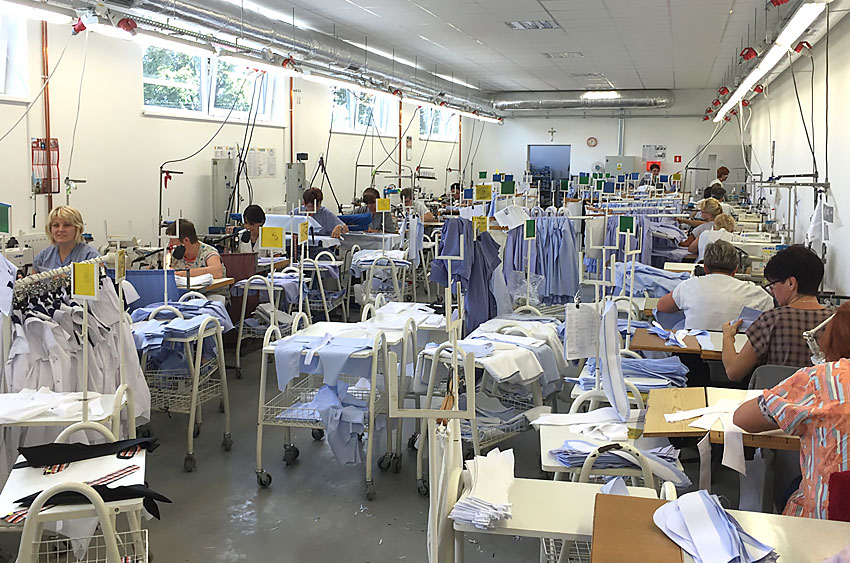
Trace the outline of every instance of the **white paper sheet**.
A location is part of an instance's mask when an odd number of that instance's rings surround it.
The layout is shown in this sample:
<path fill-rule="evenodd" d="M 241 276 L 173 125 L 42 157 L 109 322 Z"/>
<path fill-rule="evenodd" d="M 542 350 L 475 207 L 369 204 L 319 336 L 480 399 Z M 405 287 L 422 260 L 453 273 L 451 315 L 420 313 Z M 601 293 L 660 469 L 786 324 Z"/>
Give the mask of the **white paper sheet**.
<path fill-rule="evenodd" d="M 565 335 L 564 356 L 566 360 L 572 360 L 593 357 L 597 354 L 599 342 L 598 336 L 599 332 L 600 316 L 594 305 L 582 304 L 578 308 L 573 305 L 567 305 L 565 309 L 566 314 L 565 321 Z"/>
<path fill-rule="evenodd" d="M 527 213 L 523 208 L 516 206 L 509 206 L 496 212 L 494 216 L 499 226 L 508 228 L 509 230 L 524 224 L 525 220 L 530 219 Z"/>

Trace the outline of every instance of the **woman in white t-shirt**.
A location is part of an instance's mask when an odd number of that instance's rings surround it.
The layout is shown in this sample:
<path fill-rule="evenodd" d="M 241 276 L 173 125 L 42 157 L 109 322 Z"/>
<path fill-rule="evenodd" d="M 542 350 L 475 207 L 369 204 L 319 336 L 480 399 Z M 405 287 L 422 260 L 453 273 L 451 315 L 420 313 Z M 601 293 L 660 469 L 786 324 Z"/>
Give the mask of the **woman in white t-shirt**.
<path fill-rule="evenodd" d="M 704 258 L 705 249 L 707 245 L 718 240 L 725 240 L 732 243 L 744 240 L 740 236 L 733 234 L 736 227 L 735 221 L 733 217 L 725 213 L 717 216 L 714 221 L 713 230 L 707 230 L 702 232 L 697 240 L 694 241 L 689 247 L 689 252 L 698 254 L 698 261 L 702 261 Z"/>
<path fill-rule="evenodd" d="M 705 276 L 693 277 L 683 282 L 670 293 L 660 299 L 657 306 L 659 312 L 668 313 L 685 312 L 685 328 L 721 331 L 724 324 L 738 317 L 745 306 L 761 311 L 772 309 L 774 305 L 772 296 L 762 288 L 751 282 L 740 280 L 734 277 L 739 263 L 738 252 L 732 244 L 724 240 L 719 240 L 706 246 L 704 260 Z"/>

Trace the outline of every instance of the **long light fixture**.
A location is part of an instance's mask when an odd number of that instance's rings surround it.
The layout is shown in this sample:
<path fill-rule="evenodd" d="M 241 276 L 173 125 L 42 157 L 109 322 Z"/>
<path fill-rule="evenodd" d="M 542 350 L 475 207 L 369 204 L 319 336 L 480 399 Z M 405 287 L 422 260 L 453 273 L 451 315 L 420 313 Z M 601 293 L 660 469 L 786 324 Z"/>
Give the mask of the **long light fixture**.
<path fill-rule="evenodd" d="M 499 118 L 483 115 L 473 111 L 462 110 L 445 105 L 441 105 L 428 101 L 412 98 L 403 98 L 402 102 L 406 104 L 430 109 L 443 111 L 471 119 L 475 119 L 480 121 L 489 123 L 502 124 L 503 120 Z"/>
<path fill-rule="evenodd" d="M 743 81 L 716 114 L 713 122 L 720 122 L 732 108 L 736 106 L 750 90 L 764 78 L 788 52 L 799 38 L 825 9 L 827 3 L 820 1 L 803 3 L 779 35 L 774 43 L 758 64 Z"/>
<path fill-rule="evenodd" d="M 617 91 L 613 90 L 610 91 L 602 90 L 600 91 L 587 91 L 582 94 L 580 98 L 587 100 L 612 100 L 621 98 L 621 94 Z"/>
<path fill-rule="evenodd" d="M 305 73 L 300 76 L 308 81 L 319 83 L 338 88 L 347 89 L 354 91 L 395 100 L 398 101 L 399 97 L 390 92 L 362 85 L 357 83 L 313 73 Z"/>
<path fill-rule="evenodd" d="M 5 0 L 0 0 L 0 15 L 6 15 L 44 21 L 51 24 L 64 25 L 69 24 L 76 19 L 71 15 L 62 11 L 57 10 L 44 4 L 45 7 L 37 6 L 32 2 L 25 1 Z"/>
<path fill-rule="evenodd" d="M 239 53 L 226 51 L 222 51 L 218 56 L 219 59 L 232 63 L 242 65 L 278 75 L 294 76 L 298 76 L 301 74 L 294 69 L 283 66 L 282 64 L 278 65 L 271 62 Z"/>
<path fill-rule="evenodd" d="M 191 56 L 208 57 L 215 54 L 215 49 L 210 45 L 175 37 L 168 36 L 163 34 L 143 29 L 136 28 L 135 42 L 144 48 L 153 47 L 180 52 Z"/>

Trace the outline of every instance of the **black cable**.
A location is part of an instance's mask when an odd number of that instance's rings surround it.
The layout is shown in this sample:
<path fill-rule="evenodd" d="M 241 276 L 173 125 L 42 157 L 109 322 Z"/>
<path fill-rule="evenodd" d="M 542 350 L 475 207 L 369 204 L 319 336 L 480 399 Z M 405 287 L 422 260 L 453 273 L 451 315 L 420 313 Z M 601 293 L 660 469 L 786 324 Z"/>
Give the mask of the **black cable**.
<path fill-rule="evenodd" d="M 332 105 L 331 112 L 331 116 L 329 128 L 325 154 L 324 159 L 325 169 L 327 165 L 329 160 L 329 152 L 333 130 L 334 114 L 333 107 Z M 324 189 L 324 183 L 326 175 L 327 174 L 323 174 L 322 178 L 321 187 L 320 189 Z M 336 199 L 335 195 L 333 199 Z M 337 203 L 338 207 L 339 205 L 338 201 Z"/>
<path fill-rule="evenodd" d="M 791 71 L 792 80 L 803 127 L 805 132 L 808 146 L 812 155 L 813 163 L 813 173 L 817 176 L 817 164 L 814 149 L 807 125 L 806 126 L 805 116 L 802 105 L 796 80 L 795 73 L 793 66 L 793 59 L 789 52 L 788 56 L 789 60 L 789 67 Z"/>
<path fill-rule="evenodd" d="M 472 126 L 472 131 L 470 137 L 470 143 L 469 145 L 470 149 L 467 154 L 467 156 L 461 171 L 462 184 L 465 179 L 470 157 L 472 152 L 472 143 L 474 138 L 475 132 L 476 121 L 473 119 Z M 459 119 L 463 119 L 460 116 L 459 114 Z"/>
<path fill-rule="evenodd" d="M 445 167 L 445 171 L 447 175 L 446 178 L 445 189 L 444 193 L 447 195 L 449 193 L 448 190 L 449 185 L 448 180 L 448 172 L 455 148 L 459 143 L 459 137 L 453 144 Z M 462 116 L 458 115 L 459 125 L 460 121 L 461 117 Z M 460 172 L 460 170 L 457 171 Z"/>
<path fill-rule="evenodd" d="M 420 160 L 416 168 L 417 174 L 424 160 L 425 153 L 432 134 L 434 121 L 438 110 L 432 108 L 432 112 L 431 119 L 429 125 L 429 130 Z M 421 118 L 421 112 L 420 114 L 420 120 Z M 460 118 L 459 114 L 458 116 L 459 120 Z"/>
<path fill-rule="evenodd" d="M 814 99 L 815 71 L 815 64 L 814 57 L 809 53 L 810 60 L 812 69 L 811 69 L 810 92 L 811 97 L 810 118 L 810 122 L 812 138 L 812 148 L 816 155 L 816 142 L 815 123 L 814 116 L 815 112 Z"/>
<path fill-rule="evenodd" d="M 394 146 L 392 150 L 393 152 L 398 147 L 401 142 L 401 139 L 405 136 L 411 125 L 418 113 L 418 109 L 413 114 L 404 131 L 398 141 Z M 392 152 L 388 152 L 384 149 L 388 156 L 382 162 L 375 167 L 375 170 L 379 169 L 388 159 L 392 158 Z M 379 134 L 378 138 L 381 143 L 382 147 L 384 146 L 380 138 Z M 374 129 L 378 132 L 376 124 Z M 397 164 L 399 164 L 394 160 L 392 161 Z M 372 119 L 372 123 L 374 124 L 374 119 Z"/>
<path fill-rule="evenodd" d="M 259 112 L 259 104 L 257 104 L 247 143 L 246 148 L 246 155 L 252 144 L 253 137 Z M 253 204 L 253 187 L 247 172 L 247 164 L 246 162 L 245 178 L 248 189 L 249 199 L 249 205 Z M 261 89 L 262 91 L 263 84 L 261 84 Z"/>
<path fill-rule="evenodd" d="M 478 141 L 476 145 L 475 151 L 472 156 L 471 161 L 471 163 L 474 167 L 474 160 L 477 155 L 478 149 L 480 145 L 483 135 L 484 128 L 486 124 L 486 122 L 482 122 Z"/>
<path fill-rule="evenodd" d="M 728 122 L 723 120 L 716 129 L 713 135 L 709 139 L 707 143 L 690 159 L 683 169 L 686 175 L 689 165 L 695 160 L 703 153 L 722 130 Z"/>
<path fill-rule="evenodd" d="M 257 86 L 259 81 L 261 88 L 265 73 L 261 73 L 255 77 L 253 84 L 251 99 L 249 106 L 245 130 L 243 134 L 243 141 L 242 146 L 238 153 L 237 169 L 233 192 L 230 204 L 230 211 L 234 211 L 234 204 L 238 207 L 241 198 L 240 193 L 240 184 L 241 178 L 244 172 L 247 184 L 247 158 L 250 141 L 248 140 L 249 130 L 253 135 L 253 130 L 251 126 L 252 118 L 252 112 L 254 112 L 254 104 L 257 97 Z M 259 110 L 259 104 L 257 104 L 257 114 Z M 250 198 L 250 189 L 249 191 L 249 200 Z M 257 120 L 255 116 L 254 122 Z"/>

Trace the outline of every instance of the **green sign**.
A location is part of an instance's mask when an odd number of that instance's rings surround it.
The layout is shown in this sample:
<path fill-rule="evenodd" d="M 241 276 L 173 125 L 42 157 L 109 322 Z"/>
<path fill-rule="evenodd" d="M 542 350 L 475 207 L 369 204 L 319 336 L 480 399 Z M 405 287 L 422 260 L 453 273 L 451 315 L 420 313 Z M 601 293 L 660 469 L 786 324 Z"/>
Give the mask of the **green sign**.
<path fill-rule="evenodd" d="M 563 192 L 569 190 L 569 179 L 564 179 L 563 177 L 560 181 L 560 188 Z"/>
<path fill-rule="evenodd" d="M 514 195 L 516 191 L 515 185 L 515 181 L 506 181 L 501 183 L 500 194 L 503 195 Z"/>
<path fill-rule="evenodd" d="M 536 223 L 535 219 L 527 219 L 525 222 L 525 227 L 524 240 L 534 240 L 536 237 Z"/>
<path fill-rule="evenodd" d="M 0 234 L 11 234 L 11 221 L 10 217 L 11 211 L 11 205 L 0 203 Z"/>
<path fill-rule="evenodd" d="M 633 216 L 619 216 L 619 232 L 622 233 L 629 232 L 633 234 L 635 233 L 635 221 Z"/>
<path fill-rule="evenodd" d="M 590 183 L 590 177 L 588 176 L 579 176 L 579 184 L 582 185 L 589 185 Z"/>
<path fill-rule="evenodd" d="M 595 182 L 595 190 L 599 190 L 600 191 L 603 189 L 604 185 L 604 180 L 602 179 L 597 179 Z"/>
<path fill-rule="evenodd" d="M 485 171 L 480 171 L 478 174 L 478 178 L 481 179 L 486 179 L 487 177 L 487 172 Z"/>

